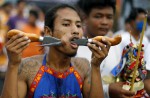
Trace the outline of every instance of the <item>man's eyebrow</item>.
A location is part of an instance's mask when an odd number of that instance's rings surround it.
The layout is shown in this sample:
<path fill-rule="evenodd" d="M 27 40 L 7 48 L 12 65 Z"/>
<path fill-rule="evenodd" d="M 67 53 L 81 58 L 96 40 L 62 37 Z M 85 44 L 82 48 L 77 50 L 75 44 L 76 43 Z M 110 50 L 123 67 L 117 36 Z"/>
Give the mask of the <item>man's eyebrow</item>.
<path fill-rule="evenodd" d="M 75 22 L 77 23 L 82 23 L 82 22 L 78 20 L 78 21 Z"/>
<path fill-rule="evenodd" d="M 72 21 L 69 19 L 65 19 L 65 18 L 61 20 L 66 21 L 70 21 L 68 22 Z"/>
<path fill-rule="evenodd" d="M 68 21 L 72 21 L 69 19 L 64 18 L 61 20 Z"/>
<path fill-rule="evenodd" d="M 65 18 L 61 20 L 66 21 L 72 22 L 71 21 L 70 19 L 65 19 Z M 81 23 L 81 21 L 79 20 L 77 20 L 76 23 Z"/>
<path fill-rule="evenodd" d="M 104 14 L 102 13 L 96 13 L 96 15 L 109 15 L 113 16 L 113 14 L 109 13 Z"/>

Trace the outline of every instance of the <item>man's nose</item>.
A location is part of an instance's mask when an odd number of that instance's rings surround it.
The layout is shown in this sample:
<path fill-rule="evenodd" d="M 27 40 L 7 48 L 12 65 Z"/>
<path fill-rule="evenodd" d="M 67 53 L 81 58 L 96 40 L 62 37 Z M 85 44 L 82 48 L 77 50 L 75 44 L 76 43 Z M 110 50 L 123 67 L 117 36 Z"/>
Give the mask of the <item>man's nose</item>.
<path fill-rule="evenodd" d="M 79 32 L 77 31 L 73 31 L 72 34 L 75 35 L 79 35 Z"/>
<path fill-rule="evenodd" d="M 101 23 L 104 25 L 107 25 L 108 23 L 108 19 L 105 17 L 103 18 Z"/>
<path fill-rule="evenodd" d="M 77 26 L 76 25 L 72 27 L 72 34 L 75 35 L 79 35 L 79 30 Z"/>

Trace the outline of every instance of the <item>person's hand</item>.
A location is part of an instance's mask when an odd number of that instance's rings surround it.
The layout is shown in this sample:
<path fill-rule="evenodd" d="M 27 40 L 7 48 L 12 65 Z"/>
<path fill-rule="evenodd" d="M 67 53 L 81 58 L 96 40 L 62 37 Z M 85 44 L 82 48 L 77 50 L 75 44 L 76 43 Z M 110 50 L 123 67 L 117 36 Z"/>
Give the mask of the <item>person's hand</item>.
<path fill-rule="evenodd" d="M 102 39 L 102 42 L 101 42 L 94 40 L 93 39 L 92 43 L 93 44 L 89 43 L 88 44 L 89 49 L 92 51 L 92 57 L 91 64 L 97 67 L 99 67 L 101 63 L 105 58 L 108 54 L 111 44 L 110 42 L 104 39 Z"/>
<path fill-rule="evenodd" d="M 21 62 L 21 57 L 22 51 L 29 45 L 30 39 L 29 41 L 28 37 L 25 36 L 20 34 L 18 34 L 14 36 L 8 40 L 5 46 L 6 46 L 6 48 L 7 52 L 10 65 L 19 65 Z"/>
<path fill-rule="evenodd" d="M 124 82 L 118 82 L 114 83 L 111 83 L 109 86 L 109 94 L 110 98 L 133 98 L 133 97 L 135 94 L 135 92 L 133 92 L 126 90 L 122 89 L 123 83 Z"/>

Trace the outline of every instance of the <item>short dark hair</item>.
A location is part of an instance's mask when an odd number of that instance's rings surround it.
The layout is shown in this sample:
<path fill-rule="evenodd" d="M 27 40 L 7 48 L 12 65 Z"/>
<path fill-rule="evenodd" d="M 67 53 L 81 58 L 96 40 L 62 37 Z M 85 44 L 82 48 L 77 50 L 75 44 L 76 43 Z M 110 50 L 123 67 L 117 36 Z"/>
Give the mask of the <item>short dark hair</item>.
<path fill-rule="evenodd" d="M 147 14 L 146 10 L 145 10 L 141 8 L 136 8 L 132 9 L 129 15 L 129 19 L 131 20 L 135 20 L 140 13 L 142 13 Z"/>
<path fill-rule="evenodd" d="M 37 20 L 39 16 L 39 15 L 37 11 L 37 10 L 32 9 L 29 11 L 29 15 L 33 15 Z"/>
<path fill-rule="evenodd" d="M 4 8 L 8 6 L 12 6 L 12 3 L 10 2 L 6 2 L 0 6 L 3 8 Z"/>
<path fill-rule="evenodd" d="M 125 23 L 130 23 L 131 19 L 129 17 L 125 19 Z"/>
<path fill-rule="evenodd" d="M 22 2 L 25 2 L 25 0 L 17 0 L 16 4 L 18 5 L 19 4 Z"/>
<path fill-rule="evenodd" d="M 72 9 L 77 12 L 77 13 L 79 16 L 80 18 L 80 16 L 76 8 L 70 5 L 66 4 L 60 4 L 58 5 L 57 5 L 54 7 L 50 9 L 46 12 L 45 19 L 45 24 L 44 25 L 49 27 L 53 32 L 54 28 L 54 23 L 56 16 L 57 11 L 60 9 L 68 8 Z"/>
<path fill-rule="evenodd" d="M 147 21 L 150 26 L 150 17 L 149 15 Z"/>
<path fill-rule="evenodd" d="M 113 12 L 115 13 L 116 7 L 116 0 L 80 0 L 77 2 L 77 6 L 87 15 L 89 15 L 89 14 L 93 8 L 103 8 L 109 6 L 113 8 Z"/>

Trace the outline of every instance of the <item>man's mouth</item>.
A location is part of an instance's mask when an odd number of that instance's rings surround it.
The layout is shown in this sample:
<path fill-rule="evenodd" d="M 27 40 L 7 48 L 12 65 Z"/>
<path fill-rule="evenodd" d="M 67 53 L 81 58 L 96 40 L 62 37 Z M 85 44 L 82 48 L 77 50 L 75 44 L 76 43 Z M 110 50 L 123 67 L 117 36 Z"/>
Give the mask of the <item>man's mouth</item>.
<path fill-rule="evenodd" d="M 106 28 L 99 28 L 100 31 L 105 32 L 107 33 L 108 31 L 108 29 Z"/>
<path fill-rule="evenodd" d="M 72 42 L 73 41 L 78 39 L 80 39 L 76 37 L 74 38 L 73 38 L 69 41 L 72 41 L 70 43 L 72 44 L 70 44 L 72 48 L 76 49 L 77 47 L 78 49 L 78 45 L 77 44 Z"/>

